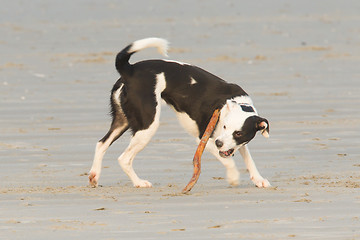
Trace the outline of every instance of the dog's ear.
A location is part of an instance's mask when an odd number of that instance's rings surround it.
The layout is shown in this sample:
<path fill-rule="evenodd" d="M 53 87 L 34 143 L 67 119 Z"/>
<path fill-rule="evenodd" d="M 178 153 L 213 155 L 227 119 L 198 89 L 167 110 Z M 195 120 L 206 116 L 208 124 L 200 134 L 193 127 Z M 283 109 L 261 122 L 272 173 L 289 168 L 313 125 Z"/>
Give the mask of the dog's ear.
<path fill-rule="evenodd" d="M 269 125 L 268 120 L 264 118 L 258 117 L 257 121 L 256 122 L 256 129 L 259 131 L 261 131 L 261 133 L 265 138 L 269 138 Z"/>
<path fill-rule="evenodd" d="M 237 106 L 237 103 L 235 101 L 231 100 L 227 100 L 226 103 L 226 108 L 229 112 L 230 111 L 236 106 Z"/>
<path fill-rule="evenodd" d="M 227 100 L 225 105 L 222 109 L 221 114 L 221 116 L 225 117 L 237 104 L 233 101 L 231 100 Z"/>

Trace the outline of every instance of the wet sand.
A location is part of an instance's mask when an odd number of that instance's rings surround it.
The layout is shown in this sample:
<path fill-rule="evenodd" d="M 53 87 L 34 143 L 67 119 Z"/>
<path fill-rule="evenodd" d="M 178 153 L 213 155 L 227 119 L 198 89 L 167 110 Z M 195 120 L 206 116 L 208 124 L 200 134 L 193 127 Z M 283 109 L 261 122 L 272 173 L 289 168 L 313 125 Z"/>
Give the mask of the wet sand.
<path fill-rule="evenodd" d="M 249 3 L 244 1 L 134 1 L 123 3 L 112 1 L 64 1 L 53 3 L 46 1 L 6 1 L 0 10 L 0 163 L 0 239 L 266 239 L 360 239 L 360 166 L 359 141 L 360 119 L 359 104 L 360 18 L 358 12 L 360 5 L 358 1 L 304 1 L 298 2 L 278 1 Z M 109 93 L 118 76 L 114 68 L 114 58 L 117 52 L 132 41 L 149 36 L 163 37 L 171 42 L 170 58 L 197 65 L 229 81 L 241 85 L 251 96 L 260 114 L 270 121 L 270 139 L 265 139 L 260 134 L 248 145 L 261 174 L 274 186 L 266 190 L 253 187 L 239 153 L 234 156 L 241 173 L 240 187 L 229 187 L 225 179 L 225 169 L 215 158 L 206 153 L 202 158 L 202 173 L 198 182 L 188 196 L 179 194 L 190 179 L 192 172 L 192 158 L 196 148 L 195 141 L 181 129 L 171 109 L 164 105 L 159 130 L 146 149 L 136 157 L 134 167 L 139 176 L 153 183 L 153 189 L 135 189 L 122 171 L 116 160 L 127 145 L 130 134 L 126 134 L 111 147 L 105 156 L 100 185 L 97 189 L 87 186 L 87 173 L 91 167 L 95 144 L 106 132 L 110 124 L 109 109 Z M 133 61 L 161 57 L 153 49 L 134 55 Z"/>

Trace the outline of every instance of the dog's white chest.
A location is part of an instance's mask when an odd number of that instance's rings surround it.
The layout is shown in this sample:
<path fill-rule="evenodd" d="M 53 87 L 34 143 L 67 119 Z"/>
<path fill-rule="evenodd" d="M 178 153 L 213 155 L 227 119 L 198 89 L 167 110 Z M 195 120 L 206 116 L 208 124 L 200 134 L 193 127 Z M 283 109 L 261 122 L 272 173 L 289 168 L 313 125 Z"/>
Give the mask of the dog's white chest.
<path fill-rule="evenodd" d="M 182 127 L 191 135 L 195 137 L 197 137 L 199 136 L 199 132 L 198 127 L 195 121 L 189 117 L 186 113 L 178 112 L 176 112 L 177 117 Z"/>

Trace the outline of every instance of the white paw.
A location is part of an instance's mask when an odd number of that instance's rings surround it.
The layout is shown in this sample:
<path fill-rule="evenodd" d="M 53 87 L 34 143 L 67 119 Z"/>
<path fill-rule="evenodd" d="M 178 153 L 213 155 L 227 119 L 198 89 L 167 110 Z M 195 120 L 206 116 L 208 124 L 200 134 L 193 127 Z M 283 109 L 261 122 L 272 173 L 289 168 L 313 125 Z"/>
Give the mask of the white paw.
<path fill-rule="evenodd" d="M 151 188 L 152 186 L 152 185 L 149 181 L 145 180 L 139 180 L 138 182 L 134 183 L 134 187 L 139 188 Z"/>
<path fill-rule="evenodd" d="M 263 178 L 264 177 L 259 176 L 257 177 L 251 177 L 252 182 L 257 186 L 255 187 L 262 188 L 266 188 L 271 186 L 271 185 L 268 180 Z"/>
<path fill-rule="evenodd" d="M 92 171 L 89 174 L 89 182 L 90 186 L 95 188 L 96 186 L 97 188 L 98 184 L 99 174 L 96 173 Z"/>
<path fill-rule="evenodd" d="M 227 180 L 230 185 L 234 186 L 238 186 L 239 184 L 239 177 L 240 175 L 238 170 L 236 169 L 231 169 L 227 171 Z"/>

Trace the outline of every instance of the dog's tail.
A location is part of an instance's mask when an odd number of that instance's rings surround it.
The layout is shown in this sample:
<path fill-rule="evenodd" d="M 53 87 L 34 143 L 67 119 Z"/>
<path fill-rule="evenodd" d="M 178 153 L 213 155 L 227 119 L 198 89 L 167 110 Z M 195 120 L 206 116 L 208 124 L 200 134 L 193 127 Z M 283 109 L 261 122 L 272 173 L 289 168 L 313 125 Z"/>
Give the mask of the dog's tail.
<path fill-rule="evenodd" d="M 168 45 L 168 41 L 164 39 L 158 38 L 146 38 L 144 39 L 138 40 L 129 45 L 117 54 L 116 59 L 115 65 L 118 72 L 122 75 L 128 73 L 131 67 L 130 63 L 128 62 L 132 54 L 146 48 L 154 47 L 158 49 L 159 53 L 165 56 L 167 56 Z"/>

